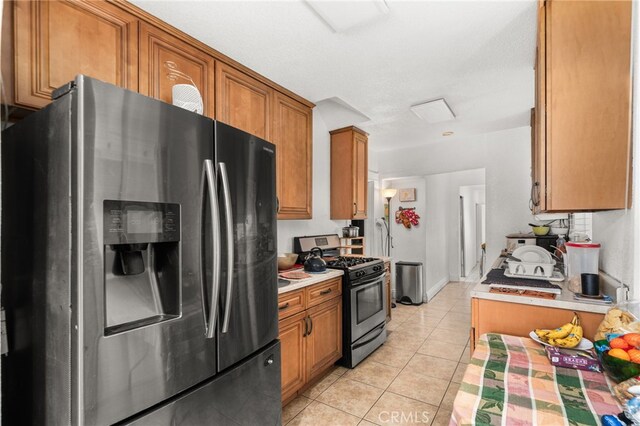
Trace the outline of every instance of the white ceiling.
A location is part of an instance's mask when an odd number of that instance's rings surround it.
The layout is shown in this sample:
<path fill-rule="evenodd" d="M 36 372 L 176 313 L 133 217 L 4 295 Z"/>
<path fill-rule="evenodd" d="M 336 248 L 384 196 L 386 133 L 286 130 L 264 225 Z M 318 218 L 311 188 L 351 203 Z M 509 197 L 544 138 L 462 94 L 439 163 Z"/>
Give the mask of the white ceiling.
<path fill-rule="evenodd" d="M 533 105 L 536 19 L 536 0 L 512 1 L 411 1 L 387 0 L 388 14 L 368 24 L 336 33 L 303 1 L 204 1 L 182 0 L 165 1 L 131 0 L 138 6 L 287 88 L 316 103 L 328 99 L 339 108 L 340 101 L 362 113 L 348 116 L 361 118 L 368 121 L 343 123 L 338 115 L 323 107 L 321 114 L 330 129 L 353 123 L 370 133 L 370 146 L 374 151 L 414 146 L 477 134 L 528 125 L 530 109 Z M 454 121 L 432 124 L 422 121 L 409 110 L 410 106 L 444 96 L 456 116 Z M 443 131 L 454 131 L 454 136 L 442 137 Z"/>

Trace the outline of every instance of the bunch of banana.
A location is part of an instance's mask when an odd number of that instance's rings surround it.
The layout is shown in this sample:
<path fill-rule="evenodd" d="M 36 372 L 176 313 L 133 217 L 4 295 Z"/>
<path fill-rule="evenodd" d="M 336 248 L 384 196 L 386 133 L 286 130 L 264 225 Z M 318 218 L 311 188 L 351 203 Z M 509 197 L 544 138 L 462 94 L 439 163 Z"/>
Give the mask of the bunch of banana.
<path fill-rule="evenodd" d="M 583 336 L 583 330 L 580 324 L 580 320 L 575 312 L 571 322 L 565 324 L 558 328 L 552 330 L 540 329 L 535 330 L 536 335 L 542 340 L 554 346 L 566 348 L 574 348 L 579 344 Z"/>

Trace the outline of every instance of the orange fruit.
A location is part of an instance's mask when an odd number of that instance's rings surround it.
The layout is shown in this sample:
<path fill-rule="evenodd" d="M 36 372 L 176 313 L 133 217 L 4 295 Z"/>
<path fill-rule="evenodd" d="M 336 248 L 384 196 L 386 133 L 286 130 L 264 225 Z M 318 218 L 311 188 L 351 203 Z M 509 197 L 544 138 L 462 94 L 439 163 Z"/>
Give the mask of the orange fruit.
<path fill-rule="evenodd" d="M 630 357 L 628 353 L 624 350 L 619 348 L 614 348 L 607 351 L 610 356 L 614 357 L 628 361 L 630 361 Z"/>
<path fill-rule="evenodd" d="M 612 349 L 616 348 L 621 349 L 625 349 L 623 350 L 629 349 L 630 345 L 622 338 L 618 337 L 616 337 L 609 342 L 609 344 Z"/>
<path fill-rule="evenodd" d="M 640 346 L 640 334 L 638 333 L 628 333 L 621 337 L 631 346 L 636 347 Z"/>
<path fill-rule="evenodd" d="M 630 359 L 632 362 L 640 364 L 640 350 L 635 349 L 631 349 L 626 353 L 629 355 Z"/>

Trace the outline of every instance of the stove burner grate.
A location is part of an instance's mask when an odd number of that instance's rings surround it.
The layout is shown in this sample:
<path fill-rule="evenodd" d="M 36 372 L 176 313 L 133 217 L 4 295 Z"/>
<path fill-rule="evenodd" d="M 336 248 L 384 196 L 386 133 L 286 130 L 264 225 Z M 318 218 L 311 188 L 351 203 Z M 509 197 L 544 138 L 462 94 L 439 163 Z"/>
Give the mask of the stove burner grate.
<path fill-rule="evenodd" d="M 327 266 L 334 267 L 338 267 L 347 268 L 356 266 L 367 263 L 379 260 L 377 258 L 365 257 L 354 257 L 340 256 L 327 262 Z"/>

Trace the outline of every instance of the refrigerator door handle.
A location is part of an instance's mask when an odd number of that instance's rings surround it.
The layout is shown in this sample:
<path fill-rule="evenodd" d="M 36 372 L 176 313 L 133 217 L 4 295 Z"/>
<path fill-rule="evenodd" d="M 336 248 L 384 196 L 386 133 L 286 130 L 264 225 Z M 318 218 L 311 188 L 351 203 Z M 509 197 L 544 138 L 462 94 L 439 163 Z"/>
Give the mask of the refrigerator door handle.
<path fill-rule="evenodd" d="M 226 166 L 226 164 L 221 162 L 219 164 L 224 200 L 224 205 L 226 220 L 227 254 L 227 274 L 226 297 L 223 323 L 222 324 L 222 333 L 227 333 L 229 329 L 230 313 L 233 294 L 234 278 L 234 253 L 235 249 L 234 245 L 233 224 L 233 215 L 229 185 L 229 181 Z"/>
<path fill-rule="evenodd" d="M 200 280 L 202 296 L 203 312 L 205 327 L 205 336 L 210 339 L 214 337 L 216 328 L 216 322 L 220 291 L 221 260 L 220 233 L 220 226 L 219 209 L 215 178 L 215 172 L 213 161 L 204 159 L 201 183 L 201 192 L 200 229 L 202 230 L 199 248 L 200 254 L 199 258 L 200 264 Z M 205 220 L 205 198 L 208 195 L 212 221 L 212 265 L 213 269 L 211 294 L 209 304 L 209 314 L 207 317 L 206 300 L 205 302 L 206 288 L 205 278 L 206 274 L 204 256 Z"/>

